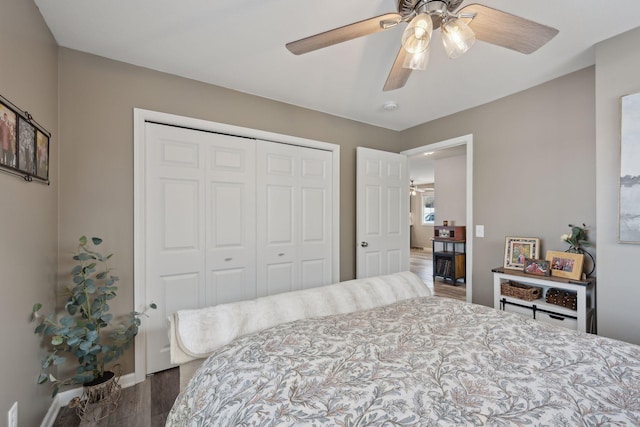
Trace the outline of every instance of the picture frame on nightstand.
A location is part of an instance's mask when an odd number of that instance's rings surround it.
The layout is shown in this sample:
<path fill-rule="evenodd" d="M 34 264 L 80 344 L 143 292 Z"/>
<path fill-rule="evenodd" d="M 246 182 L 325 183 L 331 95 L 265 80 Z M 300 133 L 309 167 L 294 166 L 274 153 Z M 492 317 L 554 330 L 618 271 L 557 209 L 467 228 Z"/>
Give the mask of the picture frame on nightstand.
<path fill-rule="evenodd" d="M 540 259 L 525 258 L 525 264 L 523 270 L 524 273 L 533 275 L 544 276 L 546 277 L 551 275 L 550 262 L 551 261 Z"/>
<path fill-rule="evenodd" d="M 535 259 L 539 258 L 540 239 L 531 237 L 506 237 L 505 241 L 504 268 L 510 269 L 523 270 L 526 258 L 531 258 Z"/>
<path fill-rule="evenodd" d="M 574 280 L 579 280 L 582 278 L 584 255 L 579 253 L 575 253 L 555 251 L 547 251 L 545 259 L 550 262 L 552 276 L 561 277 Z"/>

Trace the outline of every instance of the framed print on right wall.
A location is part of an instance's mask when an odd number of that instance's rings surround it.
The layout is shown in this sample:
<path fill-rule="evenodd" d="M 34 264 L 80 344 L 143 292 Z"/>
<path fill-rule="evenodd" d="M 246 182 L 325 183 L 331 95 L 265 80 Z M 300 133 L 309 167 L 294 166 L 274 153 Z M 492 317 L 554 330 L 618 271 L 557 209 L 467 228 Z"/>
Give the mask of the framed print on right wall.
<path fill-rule="evenodd" d="M 621 134 L 620 157 L 619 202 L 619 215 L 618 219 L 619 231 L 619 243 L 633 243 L 640 244 L 640 93 L 621 97 Z"/>

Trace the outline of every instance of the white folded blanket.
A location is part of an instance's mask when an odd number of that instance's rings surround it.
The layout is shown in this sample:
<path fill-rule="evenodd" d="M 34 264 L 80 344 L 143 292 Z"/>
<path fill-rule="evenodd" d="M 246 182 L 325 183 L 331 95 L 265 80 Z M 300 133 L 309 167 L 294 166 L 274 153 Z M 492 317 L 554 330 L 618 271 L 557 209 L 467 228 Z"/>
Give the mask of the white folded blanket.
<path fill-rule="evenodd" d="M 284 323 L 305 318 L 326 316 L 364 310 L 411 298 L 434 295 L 432 291 L 415 273 L 402 272 L 391 275 L 352 280 L 305 290 L 284 293 L 251 300 L 218 305 L 200 309 L 180 310 L 169 317 L 170 356 L 172 363 L 180 364 L 201 358 L 206 358 L 214 351 L 241 336 L 262 330 Z"/>

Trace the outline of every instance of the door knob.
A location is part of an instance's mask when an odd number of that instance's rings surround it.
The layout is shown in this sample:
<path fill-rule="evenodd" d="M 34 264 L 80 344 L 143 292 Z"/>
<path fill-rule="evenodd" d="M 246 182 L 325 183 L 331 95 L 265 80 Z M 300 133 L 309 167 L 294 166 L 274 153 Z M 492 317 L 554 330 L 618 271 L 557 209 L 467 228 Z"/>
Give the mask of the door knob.
<path fill-rule="evenodd" d="M 368 242 L 364 241 L 362 242 L 361 243 L 361 247 L 365 248 L 368 247 Z"/>

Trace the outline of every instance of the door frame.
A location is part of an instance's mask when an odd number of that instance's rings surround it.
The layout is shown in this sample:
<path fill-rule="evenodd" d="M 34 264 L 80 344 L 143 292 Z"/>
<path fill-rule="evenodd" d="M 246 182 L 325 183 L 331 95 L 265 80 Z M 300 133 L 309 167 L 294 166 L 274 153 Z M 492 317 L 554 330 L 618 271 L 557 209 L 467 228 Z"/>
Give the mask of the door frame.
<path fill-rule="evenodd" d="M 466 227 L 467 229 L 465 265 L 466 271 L 466 302 L 472 302 L 473 276 L 473 177 L 473 133 L 465 135 L 403 151 L 400 153 L 409 157 L 427 151 L 436 151 L 462 145 L 466 145 Z"/>
<path fill-rule="evenodd" d="M 150 122 L 187 128 L 195 130 L 227 134 L 241 137 L 324 150 L 332 153 L 332 189 L 333 195 L 332 218 L 332 283 L 339 283 L 340 271 L 340 173 L 340 146 L 336 144 L 242 127 L 138 108 L 133 108 L 134 178 L 134 310 L 141 312 L 152 302 L 146 300 L 146 239 L 144 222 L 146 216 L 145 207 L 146 146 L 145 123 Z M 144 381 L 146 374 L 146 339 L 144 323 L 135 339 L 134 362 L 134 369 L 135 384 Z"/>

